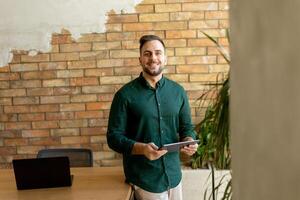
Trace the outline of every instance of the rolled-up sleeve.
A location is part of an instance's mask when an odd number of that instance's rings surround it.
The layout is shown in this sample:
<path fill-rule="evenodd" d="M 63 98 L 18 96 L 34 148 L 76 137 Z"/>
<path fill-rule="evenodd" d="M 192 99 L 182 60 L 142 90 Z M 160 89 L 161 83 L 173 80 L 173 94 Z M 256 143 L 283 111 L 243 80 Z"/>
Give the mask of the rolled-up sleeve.
<path fill-rule="evenodd" d="M 111 107 L 110 112 L 108 124 L 107 137 L 107 142 L 110 148 L 119 153 L 126 154 L 131 154 L 132 149 L 135 142 L 135 141 L 126 137 L 127 123 L 127 117 L 128 119 L 127 110 L 127 101 L 124 97 L 120 92 L 117 92 L 114 97 Z"/>

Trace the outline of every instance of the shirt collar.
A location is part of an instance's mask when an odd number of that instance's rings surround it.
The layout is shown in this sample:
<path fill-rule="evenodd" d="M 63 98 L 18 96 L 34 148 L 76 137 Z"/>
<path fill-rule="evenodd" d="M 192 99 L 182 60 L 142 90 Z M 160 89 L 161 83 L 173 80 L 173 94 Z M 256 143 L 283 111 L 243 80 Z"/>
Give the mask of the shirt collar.
<path fill-rule="evenodd" d="M 151 87 L 151 86 L 143 76 L 141 71 L 139 78 L 140 82 L 145 86 L 151 89 L 155 89 Z M 162 77 L 156 84 L 158 89 L 159 88 L 163 87 L 163 86 L 165 82 L 165 78 L 163 74 Z"/>

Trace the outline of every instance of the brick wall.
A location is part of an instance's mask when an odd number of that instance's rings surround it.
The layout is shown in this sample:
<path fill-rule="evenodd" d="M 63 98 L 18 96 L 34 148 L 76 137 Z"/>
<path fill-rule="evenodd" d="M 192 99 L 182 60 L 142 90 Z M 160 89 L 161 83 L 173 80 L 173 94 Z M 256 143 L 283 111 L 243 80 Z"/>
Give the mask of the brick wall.
<path fill-rule="evenodd" d="M 228 0 L 144 0 L 141 4 L 137 5 L 135 13 L 128 13 L 116 14 L 112 12 L 108 13 L 108 19 L 105 33 L 85 34 L 78 40 L 74 41 L 68 31 L 64 30 L 59 34 L 52 34 L 52 50 L 35 56 L 28 56 L 26 51 L 14 51 L 14 56 L 12 62 L 0 69 L 0 168 L 10 167 L 11 159 L 35 157 L 39 149 L 54 147 L 85 147 L 93 149 L 95 166 L 119 165 L 121 156 L 108 149 L 106 142 L 106 134 L 109 110 L 114 93 L 124 84 L 138 76 L 141 70 L 138 60 L 139 53 L 138 46 L 138 39 L 144 34 L 155 34 L 163 38 L 167 46 L 168 62 L 165 72 L 166 76 L 180 83 L 186 90 L 190 99 L 192 115 L 194 122 L 199 122 L 203 114 L 197 108 L 196 100 L 207 87 L 207 83 L 216 81 L 217 77 L 227 72 L 229 67 L 219 54 L 214 44 L 207 39 L 200 31 L 204 31 L 212 36 L 216 37 L 221 44 L 228 46 L 225 29 L 228 28 Z"/>

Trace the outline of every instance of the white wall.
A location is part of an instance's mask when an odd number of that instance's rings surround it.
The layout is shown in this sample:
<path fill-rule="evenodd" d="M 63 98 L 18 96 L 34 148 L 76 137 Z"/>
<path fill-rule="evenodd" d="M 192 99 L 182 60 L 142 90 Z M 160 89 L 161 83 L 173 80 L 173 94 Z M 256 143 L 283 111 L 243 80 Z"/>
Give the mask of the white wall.
<path fill-rule="evenodd" d="M 141 2 L 141 0 L 0 0 L 0 67 L 6 65 L 10 60 L 12 56 L 8 53 L 12 50 L 21 50 L 48 51 L 50 46 L 51 34 L 55 32 L 60 33 L 62 28 L 69 30 L 73 35 L 74 38 L 78 38 L 81 33 L 101 32 L 105 32 L 106 13 L 113 10 L 117 13 L 121 11 L 128 12 L 133 12 L 135 5 Z"/>

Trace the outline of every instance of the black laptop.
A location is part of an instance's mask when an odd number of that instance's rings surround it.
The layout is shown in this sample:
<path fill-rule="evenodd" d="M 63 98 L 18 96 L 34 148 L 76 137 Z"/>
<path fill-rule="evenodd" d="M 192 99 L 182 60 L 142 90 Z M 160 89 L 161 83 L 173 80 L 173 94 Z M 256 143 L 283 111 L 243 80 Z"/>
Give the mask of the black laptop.
<path fill-rule="evenodd" d="M 47 188 L 59 187 L 72 186 L 72 178 L 70 174 L 70 166 L 68 157 L 51 157 L 49 158 L 43 158 L 25 159 L 13 160 L 13 165 L 16 183 L 18 190 L 28 189 Z"/>

